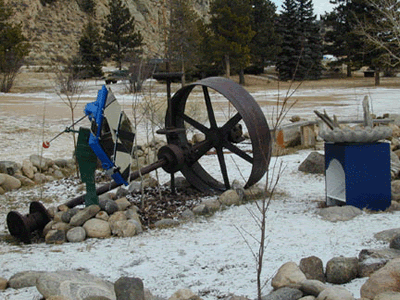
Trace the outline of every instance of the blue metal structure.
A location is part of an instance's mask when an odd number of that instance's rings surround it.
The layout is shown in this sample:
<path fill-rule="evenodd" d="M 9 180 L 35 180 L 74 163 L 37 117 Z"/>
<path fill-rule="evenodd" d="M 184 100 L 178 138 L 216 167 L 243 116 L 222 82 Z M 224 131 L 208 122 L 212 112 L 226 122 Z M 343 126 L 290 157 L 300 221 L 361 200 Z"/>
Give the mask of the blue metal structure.
<path fill-rule="evenodd" d="M 327 143 L 325 145 L 325 164 L 326 186 L 326 200 L 328 205 L 343 204 L 351 205 L 361 209 L 365 208 L 377 211 L 387 209 L 391 203 L 391 184 L 390 161 L 390 144 L 385 142 L 369 143 Z"/>
<path fill-rule="evenodd" d="M 100 142 L 101 140 L 101 136 L 102 128 L 104 120 L 104 111 L 106 107 L 107 99 L 109 92 L 104 84 L 101 89 L 98 91 L 98 95 L 96 101 L 87 104 L 84 110 L 84 112 L 88 117 L 91 122 L 91 133 L 89 139 L 89 144 L 92 149 L 96 155 L 100 159 L 103 168 L 109 173 L 116 183 L 120 184 L 128 185 L 128 183 L 123 177 L 119 171 L 119 169 L 114 163 L 104 150 Z"/>

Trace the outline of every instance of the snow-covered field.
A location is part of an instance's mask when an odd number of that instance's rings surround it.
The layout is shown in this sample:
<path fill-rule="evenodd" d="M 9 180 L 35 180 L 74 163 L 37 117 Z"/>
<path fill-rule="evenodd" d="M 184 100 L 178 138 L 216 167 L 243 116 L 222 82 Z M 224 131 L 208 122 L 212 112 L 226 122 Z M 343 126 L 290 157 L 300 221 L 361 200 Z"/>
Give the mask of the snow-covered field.
<path fill-rule="evenodd" d="M 168 297 L 181 288 L 188 288 L 210 300 L 231 293 L 248 296 L 253 299 L 256 295 L 256 267 L 249 245 L 255 250 L 258 245 L 249 235 L 258 236 L 258 228 L 248 210 L 257 211 L 253 203 L 220 211 L 210 218 L 201 218 L 173 229 L 151 230 L 132 238 L 90 239 L 81 243 L 57 245 L 12 245 L 0 241 L 0 277 L 8 278 L 19 271 L 30 270 L 47 271 L 85 269 L 92 274 L 114 282 L 121 276 L 140 277 L 153 294 Z M 398 227 L 399 212 L 371 214 L 365 213 L 350 221 L 334 223 L 322 220 L 316 213 L 318 202 L 325 200 L 325 182 L 323 176 L 303 174 L 296 169 L 312 150 L 303 150 L 294 154 L 278 158 L 286 166 L 278 185 L 278 195 L 272 202 L 267 215 L 268 223 L 267 233 L 268 237 L 263 276 L 267 281 L 283 263 L 290 261 L 299 262 L 301 258 L 314 255 L 320 257 L 325 263 L 334 256 L 357 256 L 362 249 L 386 247 L 373 238 L 375 232 Z M 68 111 L 55 93 L 50 89 L 39 92 L 30 93 L 0 94 L 0 160 L 11 160 L 20 162 L 31 154 L 41 154 L 40 146 L 44 136 L 51 137 L 69 125 Z M 400 113 L 399 88 L 395 87 L 361 88 L 325 88 L 296 90 L 295 97 L 299 97 L 299 103 L 288 114 L 314 119 L 314 109 L 345 117 L 362 118 L 361 102 L 366 94 L 371 98 L 373 114 L 381 115 L 385 113 Z M 12 205 L 6 202 L 12 198 L 20 199 L 21 203 L 11 203 L 22 213 L 27 213 L 29 198 L 35 192 L 19 191 L 0 197 L 0 234 L 6 234 L 5 217 Z M 56 140 L 44 155 L 50 157 L 70 157 L 72 150 L 72 138 L 66 134 Z M 0 299 L 40 299 L 40 295 L 34 287 L 18 290 L 8 289 L 0 293 Z M 251 92 L 268 117 L 271 109 L 265 102 L 274 101 L 280 92 L 272 89 Z M 46 195 L 55 195 L 55 204 L 65 202 L 75 190 L 64 190 L 62 186 L 47 185 L 40 190 Z M 123 93 L 123 85 L 117 85 L 113 87 L 118 100 L 129 110 L 132 97 Z M 83 98 L 90 102 L 95 100 L 99 83 L 89 82 Z M 358 279 L 346 285 L 356 298 L 360 297 L 359 290 L 365 279 Z M 161 172 L 161 181 L 167 181 L 169 177 Z M 159 97 L 165 97 L 164 89 L 159 89 Z M 240 179 L 240 171 L 230 177 Z M 267 283 L 265 294 L 272 289 Z M 242 234 L 247 238 L 247 242 L 243 241 Z M 313 98 L 307 103 L 307 97 Z M 46 111 L 44 119 L 42 111 Z"/>

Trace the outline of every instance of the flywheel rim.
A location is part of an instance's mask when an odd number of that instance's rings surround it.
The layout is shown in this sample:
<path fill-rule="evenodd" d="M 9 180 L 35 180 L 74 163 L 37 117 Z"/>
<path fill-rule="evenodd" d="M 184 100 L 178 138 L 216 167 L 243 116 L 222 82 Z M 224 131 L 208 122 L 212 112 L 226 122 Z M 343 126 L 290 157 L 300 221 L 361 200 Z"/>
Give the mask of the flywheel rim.
<path fill-rule="evenodd" d="M 251 173 L 246 182 L 245 188 L 251 186 L 259 181 L 267 171 L 271 154 L 271 136 L 268 124 L 260 107 L 254 99 L 243 87 L 231 80 L 220 77 L 210 77 L 185 86 L 177 91 L 171 99 L 171 111 L 167 112 L 166 119 L 166 127 L 185 128 L 185 124 L 188 120 L 184 113 L 187 100 L 190 94 L 195 87 L 199 86 L 203 88 L 205 98 L 209 97 L 208 89 L 211 89 L 224 96 L 235 108 L 240 118 L 237 122 L 231 118 L 232 123 L 243 121 L 247 127 L 251 142 L 253 156 Z M 190 156 L 187 156 L 180 171 L 190 183 L 198 189 L 204 191 L 212 191 L 220 193 L 229 188 L 229 184 L 220 182 L 210 175 L 198 161 L 194 162 L 190 162 Z M 191 149 L 185 131 L 179 133 L 167 136 L 168 143 L 177 145 L 183 149 Z M 220 127 L 218 131 L 223 131 L 224 127 L 229 127 L 227 121 L 224 126 Z M 205 143 L 214 144 L 206 139 Z M 232 147 L 224 141 L 225 146 Z"/>

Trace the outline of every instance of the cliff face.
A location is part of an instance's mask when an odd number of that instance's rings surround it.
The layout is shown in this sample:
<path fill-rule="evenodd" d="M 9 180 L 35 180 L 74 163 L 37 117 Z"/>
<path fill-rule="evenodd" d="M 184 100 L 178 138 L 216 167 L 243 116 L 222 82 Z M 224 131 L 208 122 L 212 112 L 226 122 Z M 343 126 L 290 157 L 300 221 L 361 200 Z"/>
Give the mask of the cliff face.
<path fill-rule="evenodd" d="M 14 10 L 14 20 L 21 23 L 26 36 L 32 44 L 31 52 L 27 60 L 28 63 L 36 65 L 45 64 L 49 64 L 53 60 L 58 60 L 71 57 L 77 51 L 78 43 L 82 28 L 87 21 L 88 16 L 80 10 L 76 0 L 58 0 L 53 4 L 43 6 L 39 0 L 6 0 L 5 2 L 11 4 Z M 144 51 L 146 56 L 151 57 L 162 57 L 165 37 L 165 28 L 168 24 L 168 17 L 167 0 L 126 0 L 126 3 L 131 13 L 135 18 L 136 22 L 136 29 L 140 30 L 144 38 Z M 104 20 L 109 11 L 107 7 L 108 0 L 96 0 L 96 19 L 99 24 Z M 206 18 L 209 7 L 210 0 L 187 0 L 191 1 L 193 6 L 200 17 Z"/>

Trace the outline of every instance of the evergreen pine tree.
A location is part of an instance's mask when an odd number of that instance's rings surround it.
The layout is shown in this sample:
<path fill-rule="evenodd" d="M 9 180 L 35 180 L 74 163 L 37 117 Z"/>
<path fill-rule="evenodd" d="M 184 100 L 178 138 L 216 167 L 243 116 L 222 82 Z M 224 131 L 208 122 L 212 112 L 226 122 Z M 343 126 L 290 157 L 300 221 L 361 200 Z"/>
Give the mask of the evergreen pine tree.
<path fill-rule="evenodd" d="M 302 53 L 300 58 L 298 70 L 295 75 L 295 79 L 301 80 L 304 79 L 319 79 L 322 71 L 322 40 L 320 34 L 319 27 L 316 21 L 316 17 L 313 12 L 313 7 L 312 0 L 296 0 L 298 8 L 299 28 L 299 32 L 301 37 Z"/>
<path fill-rule="evenodd" d="M 276 6 L 269 0 L 252 0 L 252 28 L 256 33 L 250 45 L 252 58 L 251 60 L 253 65 L 262 70 L 267 63 L 275 61 L 279 42 L 279 36 L 276 31 L 275 24 L 277 19 L 276 10 Z"/>
<path fill-rule="evenodd" d="M 85 26 L 83 30 L 81 38 L 79 40 L 79 50 L 77 60 L 74 66 L 78 67 L 78 72 L 81 77 L 99 77 L 103 75 L 102 68 L 101 48 L 100 43 L 100 37 L 97 26 L 95 25 L 93 21 L 89 20 L 89 21 Z"/>
<path fill-rule="evenodd" d="M 244 84 L 243 70 L 250 63 L 250 43 L 256 32 L 252 30 L 251 21 L 252 6 L 250 0 L 216 0 L 211 3 L 210 12 L 211 16 L 210 21 L 210 27 L 212 34 L 211 45 L 215 60 L 220 62 L 225 61 L 227 73 L 229 77 L 230 69 L 230 64 L 239 71 L 240 79 L 240 83 Z"/>
<path fill-rule="evenodd" d="M 300 58 L 302 53 L 300 32 L 299 32 L 299 22 L 297 14 L 297 8 L 295 0 L 285 0 L 282 6 L 283 10 L 279 18 L 278 25 L 278 32 L 281 37 L 281 51 L 278 56 L 277 59 L 276 67 L 278 71 L 280 80 L 292 80 L 296 74 Z"/>
<path fill-rule="evenodd" d="M 103 50 L 106 57 L 112 59 L 117 62 L 117 65 L 120 70 L 122 69 L 122 63 L 127 54 L 135 52 L 137 48 L 141 46 L 143 41 L 143 38 L 140 31 L 135 31 L 135 19 L 130 13 L 128 8 L 124 6 L 121 0 L 109 0 L 109 6 L 110 12 L 106 17 L 106 23 L 102 26 L 104 27 L 103 44 Z"/>
<path fill-rule="evenodd" d="M 323 19 L 325 26 L 331 28 L 325 35 L 325 51 L 330 54 L 334 55 L 339 58 L 338 64 L 346 63 L 347 67 L 347 76 L 352 77 L 352 68 L 358 69 L 364 65 L 368 65 L 375 54 L 364 41 L 364 37 L 358 34 L 356 30 L 360 20 L 367 20 L 371 18 L 371 13 L 368 13 L 369 9 L 366 1 L 362 0 L 333 0 L 332 2 L 337 5 L 332 12 L 326 15 Z"/>
<path fill-rule="evenodd" d="M 10 20 L 13 14 L 11 7 L 5 4 L 4 0 L 0 0 L 0 92 L 9 92 L 12 87 L 19 70 L 23 64 L 25 58 L 29 53 L 29 48 L 30 46 L 22 32 L 22 27 L 18 24 L 13 24 Z"/>
<path fill-rule="evenodd" d="M 279 72 L 279 77 L 282 81 L 291 79 L 295 80 L 314 79 L 320 78 L 322 70 L 322 40 L 320 36 L 318 24 L 316 22 L 316 18 L 313 13 L 313 7 L 312 0 L 286 0 L 283 5 L 284 10 L 281 15 L 279 20 L 280 28 L 280 33 L 282 36 L 281 52 L 278 57 L 277 62 L 277 68 Z"/>
<path fill-rule="evenodd" d="M 95 12 L 96 4 L 94 0 L 77 0 L 77 2 L 81 10 L 91 16 L 95 16 Z"/>
<path fill-rule="evenodd" d="M 171 63 L 172 67 L 176 66 L 175 68 L 183 72 L 184 75 L 183 80 L 184 85 L 186 71 L 191 71 L 198 64 L 199 58 L 199 50 L 200 36 L 198 23 L 199 21 L 191 3 L 186 0 L 170 0 L 170 21 L 168 33 L 167 50 L 167 58 Z"/>

